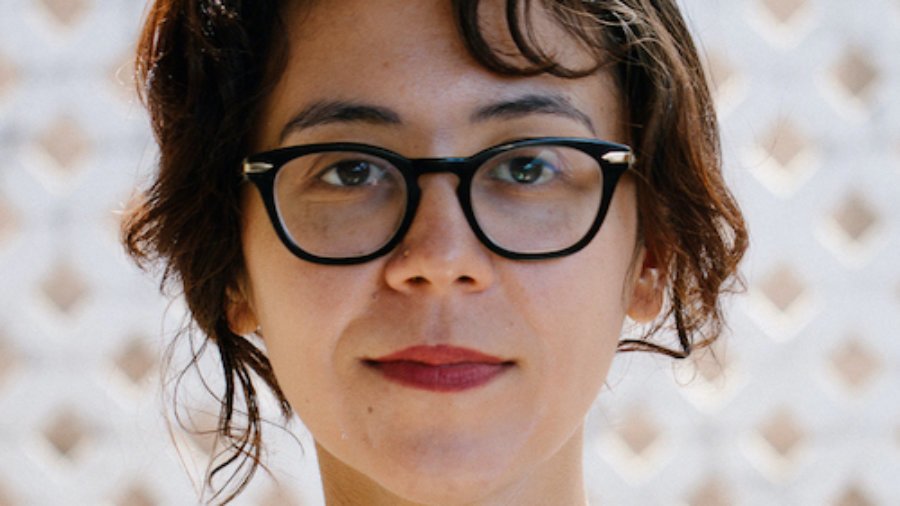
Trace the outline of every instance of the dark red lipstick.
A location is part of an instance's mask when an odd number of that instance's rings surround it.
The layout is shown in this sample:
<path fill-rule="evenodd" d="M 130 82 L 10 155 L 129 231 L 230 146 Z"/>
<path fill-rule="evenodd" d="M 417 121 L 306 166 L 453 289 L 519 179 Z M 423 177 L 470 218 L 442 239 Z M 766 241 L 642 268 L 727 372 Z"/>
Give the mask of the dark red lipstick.
<path fill-rule="evenodd" d="M 366 364 L 376 369 L 390 380 L 410 387 L 439 392 L 457 392 L 481 386 L 493 380 L 512 366 L 513 362 L 466 348 L 445 345 L 425 346 L 410 347 L 381 357 L 365 360 Z"/>

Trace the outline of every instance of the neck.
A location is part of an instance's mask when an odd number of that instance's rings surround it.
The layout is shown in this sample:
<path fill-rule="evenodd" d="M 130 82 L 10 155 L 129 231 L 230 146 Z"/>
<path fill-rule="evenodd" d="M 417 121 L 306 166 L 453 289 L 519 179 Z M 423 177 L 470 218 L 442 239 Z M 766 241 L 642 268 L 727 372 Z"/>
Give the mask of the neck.
<path fill-rule="evenodd" d="M 567 442 L 547 459 L 539 463 L 522 475 L 515 477 L 507 484 L 501 484 L 490 490 L 478 491 L 481 495 L 465 492 L 465 498 L 447 501 L 470 506 L 497 506 L 511 504 L 523 506 L 537 506 L 551 504 L 562 506 L 584 506 L 588 504 L 583 482 L 582 459 L 582 431 L 580 427 Z M 437 502 L 417 502 L 406 499 L 386 489 L 369 477 L 348 465 L 317 445 L 317 451 L 326 506 L 355 506 L 361 504 L 376 506 L 428 506 L 443 504 L 444 500 Z"/>

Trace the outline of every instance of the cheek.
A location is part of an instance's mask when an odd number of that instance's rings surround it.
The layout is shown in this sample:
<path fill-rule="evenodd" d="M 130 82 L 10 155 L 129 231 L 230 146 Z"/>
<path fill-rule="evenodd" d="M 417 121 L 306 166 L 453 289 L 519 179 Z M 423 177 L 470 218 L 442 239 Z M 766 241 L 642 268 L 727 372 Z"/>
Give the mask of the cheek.
<path fill-rule="evenodd" d="M 598 234 L 586 248 L 572 256 L 541 264 L 515 266 L 519 286 L 508 292 L 516 295 L 516 306 L 527 309 L 522 313 L 529 315 L 535 335 L 541 336 L 540 349 L 534 356 L 539 357 L 540 366 L 552 389 L 571 392 L 584 391 L 592 398 L 596 391 L 588 392 L 584 385 L 594 385 L 599 389 L 614 355 L 626 314 L 630 273 L 635 251 L 637 219 L 633 188 L 627 182 L 619 190 Z"/>
<path fill-rule="evenodd" d="M 279 243 L 270 245 L 257 259 L 269 261 L 256 263 L 252 287 L 266 352 L 278 383 L 296 414 L 316 437 L 331 441 L 339 440 L 350 419 L 347 414 L 360 404 L 353 389 L 347 388 L 347 368 L 346 339 L 341 339 L 353 322 L 353 315 L 361 314 L 372 295 L 365 288 L 371 286 L 366 275 L 353 268 L 316 266 L 273 252 L 286 249 Z M 354 290 L 343 290 L 335 288 L 349 286 L 358 287 Z"/>
<path fill-rule="evenodd" d="M 327 389 L 335 368 L 331 367 L 339 335 L 348 324 L 350 315 L 356 314 L 370 296 L 364 288 L 371 286 L 374 266 L 334 267 L 317 265 L 302 261 L 289 252 L 277 236 L 257 194 L 253 192 L 244 199 L 245 216 L 242 237 L 249 292 L 253 309 L 260 326 L 267 353 L 280 384 L 294 405 L 305 402 L 318 391 Z M 355 286 L 356 290 L 340 290 L 335 287 Z"/>
<path fill-rule="evenodd" d="M 553 274 L 544 279 L 533 279 L 528 288 L 519 291 L 520 299 L 517 303 L 520 307 L 529 307 L 530 322 L 536 336 L 540 337 L 540 350 L 534 355 L 551 387 L 567 389 L 586 382 L 590 384 L 600 383 L 605 376 L 607 366 L 614 352 L 620 334 L 625 313 L 622 298 L 623 277 L 617 269 L 607 269 L 610 265 L 609 258 L 585 250 L 579 256 L 580 264 L 558 269 L 548 269 Z"/>
<path fill-rule="evenodd" d="M 253 306 L 263 328 L 287 327 L 296 332 L 302 331 L 305 327 L 323 329 L 331 322 L 338 326 L 341 322 L 334 316 L 346 313 L 343 306 L 354 303 L 353 295 L 359 290 L 337 290 L 336 287 L 363 286 L 362 280 L 367 278 L 366 270 L 354 267 L 317 265 L 302 260 L 294 256 L 279 239 L 265 209 L 258 192 L 253 189 L 244 194 L 242 205 L 245 211 L 242 229 L 242 246 Z M 305 326 L 296 324 L 306 322 Z"/>

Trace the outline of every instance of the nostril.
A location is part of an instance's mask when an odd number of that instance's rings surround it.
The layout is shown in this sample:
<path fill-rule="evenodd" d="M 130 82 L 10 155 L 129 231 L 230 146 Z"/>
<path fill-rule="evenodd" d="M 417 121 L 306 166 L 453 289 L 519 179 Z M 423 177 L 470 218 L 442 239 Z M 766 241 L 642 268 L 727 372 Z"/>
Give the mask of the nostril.
<path fill-rule="evenodd" d="M 427 284 L 427 281 L 425 277 L 421 276 L 417 276 L 410 278 L 409 282 L 412 284 L 416 285 L 420 285 Z"/>
<path fill-rule="evenodd" d="M 465 276 L 460 276 L 458 279 L 459 282 L 466 284 L 474 284 L 475 282 L 474 278 L 471 277 L 467 275 L 463 275 Z"/>

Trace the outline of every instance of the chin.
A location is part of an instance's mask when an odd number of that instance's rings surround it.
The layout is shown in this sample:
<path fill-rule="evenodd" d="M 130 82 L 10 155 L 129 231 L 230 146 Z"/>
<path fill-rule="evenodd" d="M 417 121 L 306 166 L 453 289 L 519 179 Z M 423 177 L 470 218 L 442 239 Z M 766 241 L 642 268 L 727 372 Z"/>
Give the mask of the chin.
<path fill-rule="evenodd" d="M 433 439 L 423 444 L 410 443 L 408 451 L 398 451 L 400 447 L 395 446 L 389 455 L 380 455 L 374 463 L 371 478 L 378 482 L 382 487 L 406 500 L 421 504 L 467 504 L 478 503 L 497 492 L 512 473 L 513 460 L 508 449 L 496 448 L 471 448 L 464 444 L 449 443 L 440 445 Z"/>

